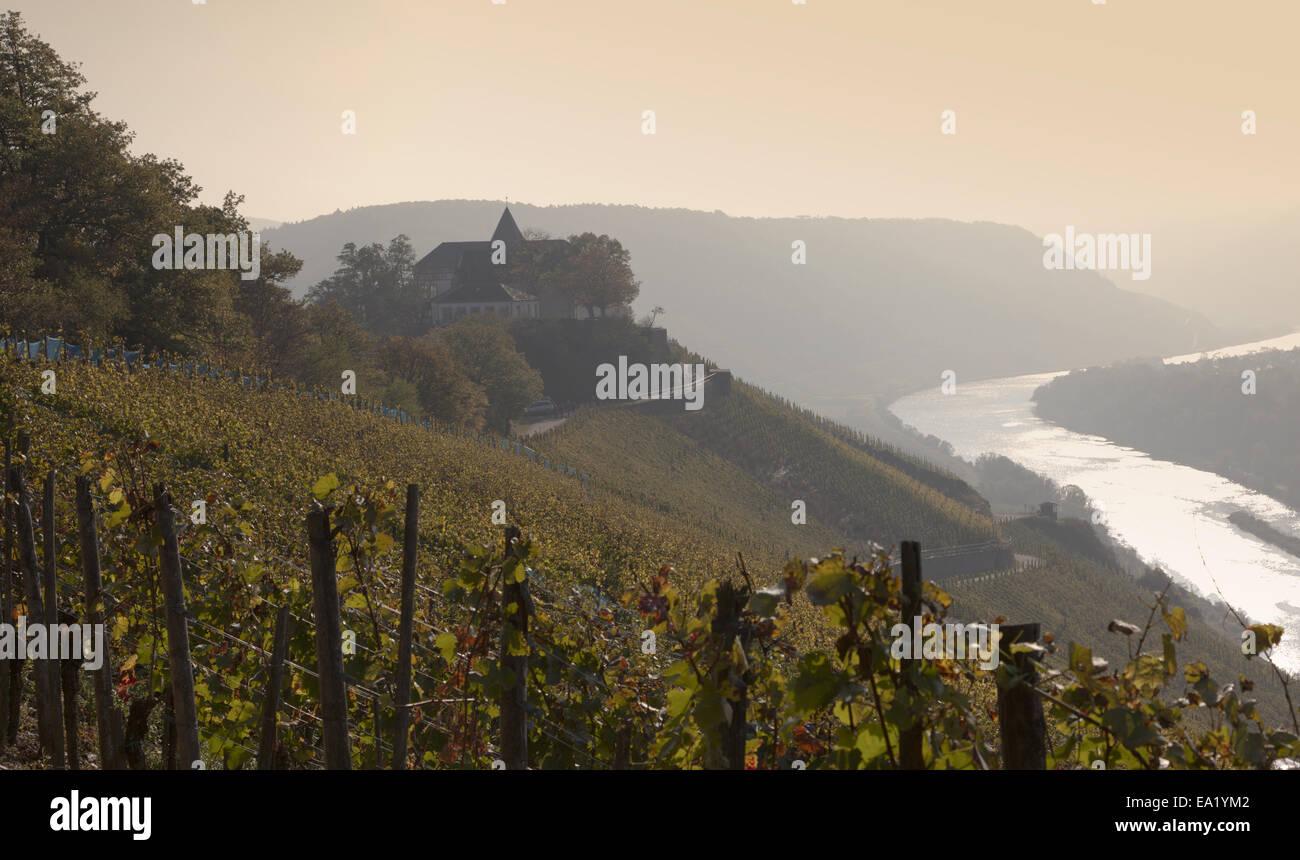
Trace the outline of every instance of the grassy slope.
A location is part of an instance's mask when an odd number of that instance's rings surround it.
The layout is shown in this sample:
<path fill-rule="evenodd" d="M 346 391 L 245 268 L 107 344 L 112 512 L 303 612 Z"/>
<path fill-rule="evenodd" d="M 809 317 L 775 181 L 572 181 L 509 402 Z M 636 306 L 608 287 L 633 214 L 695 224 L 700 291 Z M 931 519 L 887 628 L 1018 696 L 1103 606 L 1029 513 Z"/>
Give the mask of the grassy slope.
<path fill-rule="evenodd" d="M 740 549 L 759 583 L 773 579 L 786 554 L 814 554 L 838 544 L 852 552 L 871 537 L 882 543 L 917 537 L 927 546 L 960 543 L 994 533 L 990 521 L 743 386 L 724 408 L 687 415 L 648 415 L 634 408 L 588 409 L 533 442 L 538 451 L 596 476 L 596 490 L 589 495 L 579 483 L 482 442 L 423 430 L 282 392 L 251 392 L 234 385 L 162 373 L 136 374 L 62 366 L 57 397 L 37 396 L 38 373 L 0 361 L 0 378 L 22 380 L 38 469 L 51 465 L 72 473 L 82 451 L 102 450 L 104 434 L 132 437 L 144 432 L 161 444 L 160 469 L 178 499 L 203 495 L 255 499 L 261 512 L 254 528 L 283 554 L 300 560 L 305 554 L 302 519 L 312 482 L 327 471 L 374 484 L 388 479 L 421 484 L 423 528 L 486 541 L 500 533 L 490 522 L 491 501 L 504 500 L 511 519 L 539 536 L 549 569 L 569 581 L 597 584 L 613 592 L 669 562 L 687 585 L 732 571 Z M 1125 654 L 1118 637 L 1104 631 L 1111 617 L 1142 624 L 1149 595 L 1124 574 L 1080 557 L 1041 533 L 1014 525 L 1005 528 L 1018 549 L 1048 559 L 1046 568 L 954 588 L 958 617 L 1041 621 L 1063 643 L 1072 639 L 1090 644 L 1114 663 Z M 1258 662 L 1247 664 L 1226 641 L 1192 619 L 1190 640 L 1180 648 L 1180 663 L 1202 658 L 1224 684 L 1246 672 L 1273 714 L 1279 712 L 1271 682 Z M 809 524 L 791 525 L 789 499 L 809 501 Z"/>
<path fill-rule="evenodd" d="M 1003 527 L 1020 551 L 1035 554 L 1047 562 L 1043 567 L 995 577 L 979 582 L 954 583 L 948 588 L 955 598 L 951 613 L 960 618 L 987 619 L 1005 615 L 1008 623 L 1041 622 L 1043 631 L 1054 635 L 1057 644 L 1067 648 L 1070 641 L 1085 644 L 1116 668 L 1128 662 L 1128 649 L 1137 643 L 1126 636 L 1106 632 L 1112 618 L 1145 626 L 1155 594 L 1124 574 L 1074 553 L 1031 524 L 1012 522 Z M 1198 660 L 1204 661 L 1219 684 L 1238 683 L 1239 674 L 1253 680 L 1260 707 L 1270 724 L 1288 724 L 1281 688 L 1270 669 L 1258 659 L 1247 661 L 1236 646 L 1209 625 L 1192 606 L 1188 609 L 1188 635 L 1178 646 L 1179 666 Z M 1159 652 L 1161 632 L 1169 632 L 1157 613 L 1143 650 Z M 1181 691 L 1181 680 L 1176 678 L 1172 686 Z M 1065 663 L 1063 654 L 1053 665 Z"/>
<path fill-rule="evenodd" d="M 563 457 L 595 459 L 608 483 L 624 495 L 694 517 L 705 517 L 722 524 L 730 535 L 754 530 L 793 549 L 824 550 L 829 539 L 851 551 L 863 550 L 870 540 L 889 546 L 906 539 L 919 540 L 926 546 L 947 546 L 989 539 L 998 533 L 993 521 L 829 431 L 750 386 L 736 384 L 732 395 L 698 412 L 652 412 L 641 406 L 589 407 L 559 427 L 537 437 L 537 447 Z M 908 470 L 937 485 L 953 479 L 909 461 Z M 791 503 L 797 499 L 807 502 L 808 523 L 799 527 L 790 523 Z"/>
<path fill-rule="evenodd" d="M 299 534 L 312 483 L 328 471 L 373 485 L 389 479 L 421 485 L 423 522 L 466 539 L 495 540 L 501 529 L 491 523 L 491 502 L 504 500 L 510 519 L 539 535 L 550 557 L 582 579 L 625 573 L 632 559 L 640 563 L 639 573 L 672 561 L 704 577 L 732 568 L 730 547 L 723 549 L 710 529 L 631 502 L 599 487 L 589 495 L 576 478 L 561 476 L 485 442 L 428 431 L 336 405 L 279 392 L 250 392 L 228 381 L 191 380 L 176 374 L 144 372 L 130 377 L 117 370 L 64 366 L 59 369 L 57 397 L 30 394 L 37 386 L 35 371 L 11 366 L 1 373 L 26 380 L 36 469 L 57 466 L 65 473 L 74 472 L 81 452 L 103 450 L 106 435 L 129 439 L 144 434 L 160 444 L 158 478 L 167 481 L 178 499 L 216 493 L 223 498 L 250 498 L 266 508 L 261 532 L 281 537 Z M 599 475 L 599 464 L 571 457 L 569 464 Z M 301 558 L 303 548 L 292 544 L 282 548 Z"/>
<path fill-rule="evenodd" d="M 758 527 L 767 541 L 786 539 L 794 552 L 820 552 L 831 544 L 823 542 L 846 532 L 854 536 L 845 546 L 851 553 L 869 538 L 888 544 L 906 537 L 934 547 L 981 539 L 994 531 L 988 519 L 873 457 L 749 386 L 737 385 L 731 398 L 699 413 L 646 413 L 638 407 L 588 409 L 539 439 L 539 448 L 578 458 L 583 453 L 601 464 L 602 476 L 615 476 L 627 495 L 664 507 L 680 517 L 716 517 L 726 534 L 739 536 Z M 1005 615 L 1011 623 L 1037 620 L 1063 644 L 1072 640 L 1087 644 L 1117 667 L 1127 662 L 1127 641 L 1105 629 L 1116 618 L 1142 625 L 1154 596 L 1118 568 L 1109 550 L 1085 523 L 1030 520 L 1001 527 L 1018 551 L 1045 559 L 1044 568 L 953 587 L 956 617 L 988 620 Z M 1202 659 L 1221 683 L 1236 682 L 1241 673 L 1257 682 L 1256 693 L 1270 719 L 1280 725 L 1286 715 L 1279 685 L 1259 660 L 1247 662 L 1235 647 L 1190 610 L 1189 637 L 1179 646 L 1180 664 Z M 788 511 L 792 497 L 809 501 L 809 525 L 791 526 Z M 1158 647 L 1163 626 L 1157 617 L 1152 642 Z M 848 512 L 826 527 L 819 526 L 836 511 Z M 937 485 L 944 476 L 937 471 L 921 477 Z"/>

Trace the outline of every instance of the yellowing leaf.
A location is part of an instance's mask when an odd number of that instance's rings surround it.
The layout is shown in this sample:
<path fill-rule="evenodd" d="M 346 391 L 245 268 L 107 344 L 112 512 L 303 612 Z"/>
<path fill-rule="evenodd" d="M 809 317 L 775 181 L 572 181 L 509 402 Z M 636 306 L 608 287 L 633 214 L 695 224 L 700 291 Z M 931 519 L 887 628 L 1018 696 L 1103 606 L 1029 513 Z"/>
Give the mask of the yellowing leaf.
<path fill-rule="evenodd" d="M 1277 625 L 1267 624 L 1256 624 L 1245 628 L 1254 632 L 1257 638 L 1257 649 L 1261 651 L 1269 649 L 1280 643 L 1284 632 L 1283 628 Z"/>
<path fill-rule="evenodd" d="M 436 637 L 435 642 L 436 646 L 443 657 L 448 663 L 452 663 L 456 655 L 457 640 L 454 634 L 448 632 L 444 632 Z"/>
<path fill-rule="evenodd" d="M 313 494 L 317 500 L 322 500 L 341 485 L 336 474 L 332 472 L 317 480 L 312 489 Z"/>
<path fill-rule="evenodd" d="M 1175 607 L 1171 612 L 1162 614 L 1165 622 L 1170 629 L 1176 641 L 1181 641 L 1187 630 L 1187 622 L 1184 610 L 1180 607 Z"/>

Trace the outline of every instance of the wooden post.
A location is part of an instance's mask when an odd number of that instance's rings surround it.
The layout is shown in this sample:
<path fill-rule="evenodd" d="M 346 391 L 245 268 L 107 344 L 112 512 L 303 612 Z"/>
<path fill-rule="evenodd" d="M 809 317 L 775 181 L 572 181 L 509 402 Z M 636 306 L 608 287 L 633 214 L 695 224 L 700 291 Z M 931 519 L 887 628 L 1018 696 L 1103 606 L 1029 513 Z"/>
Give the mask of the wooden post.
<path fill-rule="evenodd" d="M 502 601 L 503 606 L 515 604 L 516 610 L 513 618 L 507 619 L 502 628 L 500 646 L 500 665 L 503 672 L 512 681 L 503 685 L 500 695 L 500 754 L 508 770 L 526 770 L 528 766 L 527 745 L 526 687 L 527 679 L 527 655 L 511 656 L 508 649 L 509 635 L 512 629 L 527 639 L 528 612 L 527 579 L 523 582 L 506 584 L 503 588 Z M 506 559 L 516 556 L 518 550 L 516 542 L 521 536 L 517 527 L 509 526 L 505 531 Z"/>
<path fill-rule="evenodd" d="M 78 735 L 78 713 L 79 679 L 83 661 L 84 649 L 83 644 L 83 654 L 61 660 L 61 667 L 63 722 L 68 770 L 80 770 Z M 79 620 L 74 614 L 60 610 L 60 622 L 71 625 L 77 624 Z"/>
<path fill-rule="evenodd" d="M 404 533 L 399 634 L 399 646 L 397 671 L 393 744 L 393 770 L 404 770 L 406 766 L 406 757 L 410 715 L 411 674 L 416 565 L 418 545 L 418 513 L 419 491 L 418 484 L 408 484 Z"/>
<path fill-rule="evenodd" d="M 613 770 L 630 770 L 631 726 L 625 725 L 617 729 L 615 735 L 615 750 L 613 766 Z"/>
<path fill-rule="evenodd" d="M 168 689 L 164 707 L 161 745 L 163 770 L 177 770 L 177 724 L 174 691 Z"/>
<path fill-rule="evenodd" d="M 43 576 L 43 621 L 51 637 L 50 642 L 52 647 L 59 621 L 58 594 L 57 541 L 55 523 L 55 470 L 50 470 L 45 479 L 43 489 L 41 521 L 44 565 Z M 52 711 L 51 726 L 58 734 L 53 743 L 57 769 L 65 766 L 65 742 L 61 700 L 61 662 L 52 649 L 44 666 L 47 674 L 47 693 Z"/>
<path fill-rule="evenodd" d="M 44 610 L 40 587 L 40 574 L 36 559 L 34 528 L 26 483 L 20 467 L 16 466 L 10 476 L 18 490 L 17 519 L 17 535 L 28 600 L 28 618 L 43 624 Z M 52 702 L 50 686 L 53 675 L 48 671 L 50 660 L 33 660 L 33 676 L 37 693 L 38 722 L 41 744 L 50 752 L 55 768 L 62 769 L 64 765 L 61 732 L 57 708 Z"/>
<path fill-rule="evenodd" d="M 381 707 L 378 697 L 371 697 L 372 725 L 372 738 L 374 746 L 374 769 L 378 770 L 382 769 L 381 728 Z"/>
<path fill-rule="evenodd" d="M 344 674 L 335 553 L 330 530 L 329 509 L 316 505 L 307 517 L 313 590 L 313 613 L 315 620 L 315 636 L 322 716 L 322 740 L 326 769 L 351 770 L 351 758 L 347 719 L 347 702 Z"/>
<path fill-rule="evenodd" d="M 1038 679 L 1034 662 L 1026 653 L 1011 655 L 1009 648 L 1014 643 L 1035 643 L 1040 635 L 1040 625 L 1036 623 L 1001 626 L 1001 650 L 1000 659 L 1012 661 L 1023 681 L 998 688 L 998 709 L 1002 746 L 1003 769 L 1012 770 L 1046 770 L 1046 726 L 1041 700 L 1027 685 Z"/>
<path fill-rule="evenodd" d="M 922 615 L 922 584 L 920 543 L 915 541 L 903 541 L 900 548 L 902 575 L 902 622 L 911 628 L 918 623 L 917 618 Z M 923 747 L 923 727 L 918 724 L 899 731 L 899 768 L 906 770 L 924 770 Z M 914 691 L 916 687 L 914 676 L 921 655 L 917 654 L 912 661 L 904 661 L 903 674 L 907 686 Z"/>
<path fill-rule="evenodd" d="M 276 743 L 278 710 L 283 683 L 283 670 L 287 651 L 289 616 L 289 607 L 287 603 L 279 607 L 274 632 L 274 643 L 269 668 L 269 673 L 262 708 L 261 731 L 258 756 L 258 769 L 263 770 L 274 770 L 274 755 Z"/>
<path fill-rule="evenodd" d="M 11 456 L 9 441 L 6 437 L 3 442 L 4 470 L 0 475 L 0 485 L 6 492 L 0 495 L 0 524 L 3 528 L 3 544 L 0 550 L 3 554 L 0 558 L 0 622 L 12 624 L 14 620 L 11 592 L 11 562 L 13 551 L 13 525 L 10 506 L 7 500 L 7 485 Z M 9 708 L 11 664 L 12 660 L 0 659 L 0 751 L 9 743 Z"/>
<path fill-rule="evenodd" d="M 164 541 L 161 553 L 162 582 L 164 594 L 171 689 L 174 708 L 178 753 L 178 769 L 189 770 L 201 757 L 198 732 L 197 714 L 184 594 L 178 543 L 175 532 L 172 498 L 162 483 L 154 485 L 155 514 Z"/>
<path fill-rule="evenodd" d="M 97 516 L 92 503 L 89 476 L 82 475 L 76 479 L 76 510 L 78 522 L 87 616 L 87 621 L 95 631 L 105 624 L 105 610 L 101 576 L 99 546 L 97 536 Z M 99 667 L 93 670 L 93 685 L 101 769 L 125 769 L 120 713 L 116 721 L 112 716 L 118 712 L 114 700 L 114 672 L 110 654 L 109 636 L 105 633 Z"/>
<path fill-rule="evenodd" d="M 729 652 L 738 636 L 743 644 L 747 637 L 742 629 L 741 613 L 746 602 L 746 595 L 740 591 L 728 580 L 721 583 L 716 592 L 717 612 L 711 630 L 724 652 Z M 747 699 L 747 688 L 742 678 L 734 677 L 730 681 L 740 688 L 740 699 L 731 703 L 732 716 L 730 720 L 724 720 L 721 727 L 723 749 L 727 769 L 743 770 L 745 766 L 745 755 Z"/>
<path fill-rule="evenodd" d="M 13 495 L 13 501 L 4 506 L 8 531 L 7 568 L 3 573 L 6 578 L 8 601 L 4 620 L 8 623 L 15 623 L 16 602 L 21 598 L 18 584 L 19 558 L 17 530 L 17 492 L 14 475 L 22 475 L 22 460 L 26 455 L 29 444 L 29 437 L 26 431 L 19 431 L 15 448 L 20 460 L 17 464 L 9 461 L 4 478 L 9 493 Z M 9 684 L 8 689 L 6 742 L 11 745 L 16 743 L 20 720 L 23 689 L 22 677 L 24 661 L 15 659 L 9 662 Z"/>

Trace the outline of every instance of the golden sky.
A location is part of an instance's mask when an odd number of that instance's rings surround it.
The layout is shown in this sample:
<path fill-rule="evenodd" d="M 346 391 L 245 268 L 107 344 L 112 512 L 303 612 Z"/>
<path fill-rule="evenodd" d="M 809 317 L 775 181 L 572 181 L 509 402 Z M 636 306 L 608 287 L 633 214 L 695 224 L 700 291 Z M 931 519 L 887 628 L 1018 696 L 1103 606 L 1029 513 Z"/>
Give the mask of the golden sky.
<path fill-rule="evenodd" d="M 506 0 L 206 0 L 20 0 L 14 8 L 65 58 L 81 61 L 100 111 L 137 131 L 137 149 L 180 159 L 213 203 L 229 188 L 246 195 L 246 214 L 292 221 L 360 205 L 444 198 L 505 198 L 538 204 L 596 202 L 682 207 L 756 216 L 941 217 L 1020 224 L 1041 233 L 1064 228 L 1139 231 L 1168 218 L 1267 215 L 1300 205 L 1300 3 L 1289 0 L 862 0 Z M 1241 112 L 1257 112 L 1258 134 L 1241 134 Z M 956 111 L 957 134 L 940 134 L 942 111 Z M 356 111 L 357 135 L 341 134 L 342 111 Z M 642 111 L 656 111 L 656 134 L 642 134 Z"/>

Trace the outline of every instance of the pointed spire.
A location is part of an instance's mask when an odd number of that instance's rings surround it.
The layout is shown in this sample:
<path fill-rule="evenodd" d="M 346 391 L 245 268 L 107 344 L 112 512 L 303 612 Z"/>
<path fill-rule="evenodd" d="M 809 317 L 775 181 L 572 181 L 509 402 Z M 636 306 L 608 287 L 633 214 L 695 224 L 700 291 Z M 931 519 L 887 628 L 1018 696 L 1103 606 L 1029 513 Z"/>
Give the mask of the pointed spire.
<path fill-rule="evenodd" d="M 516 223 L 508 207 L 506 207 L 490 241 L 504 240 L 508 245 L 524 241 L 523 235 Z"/>

